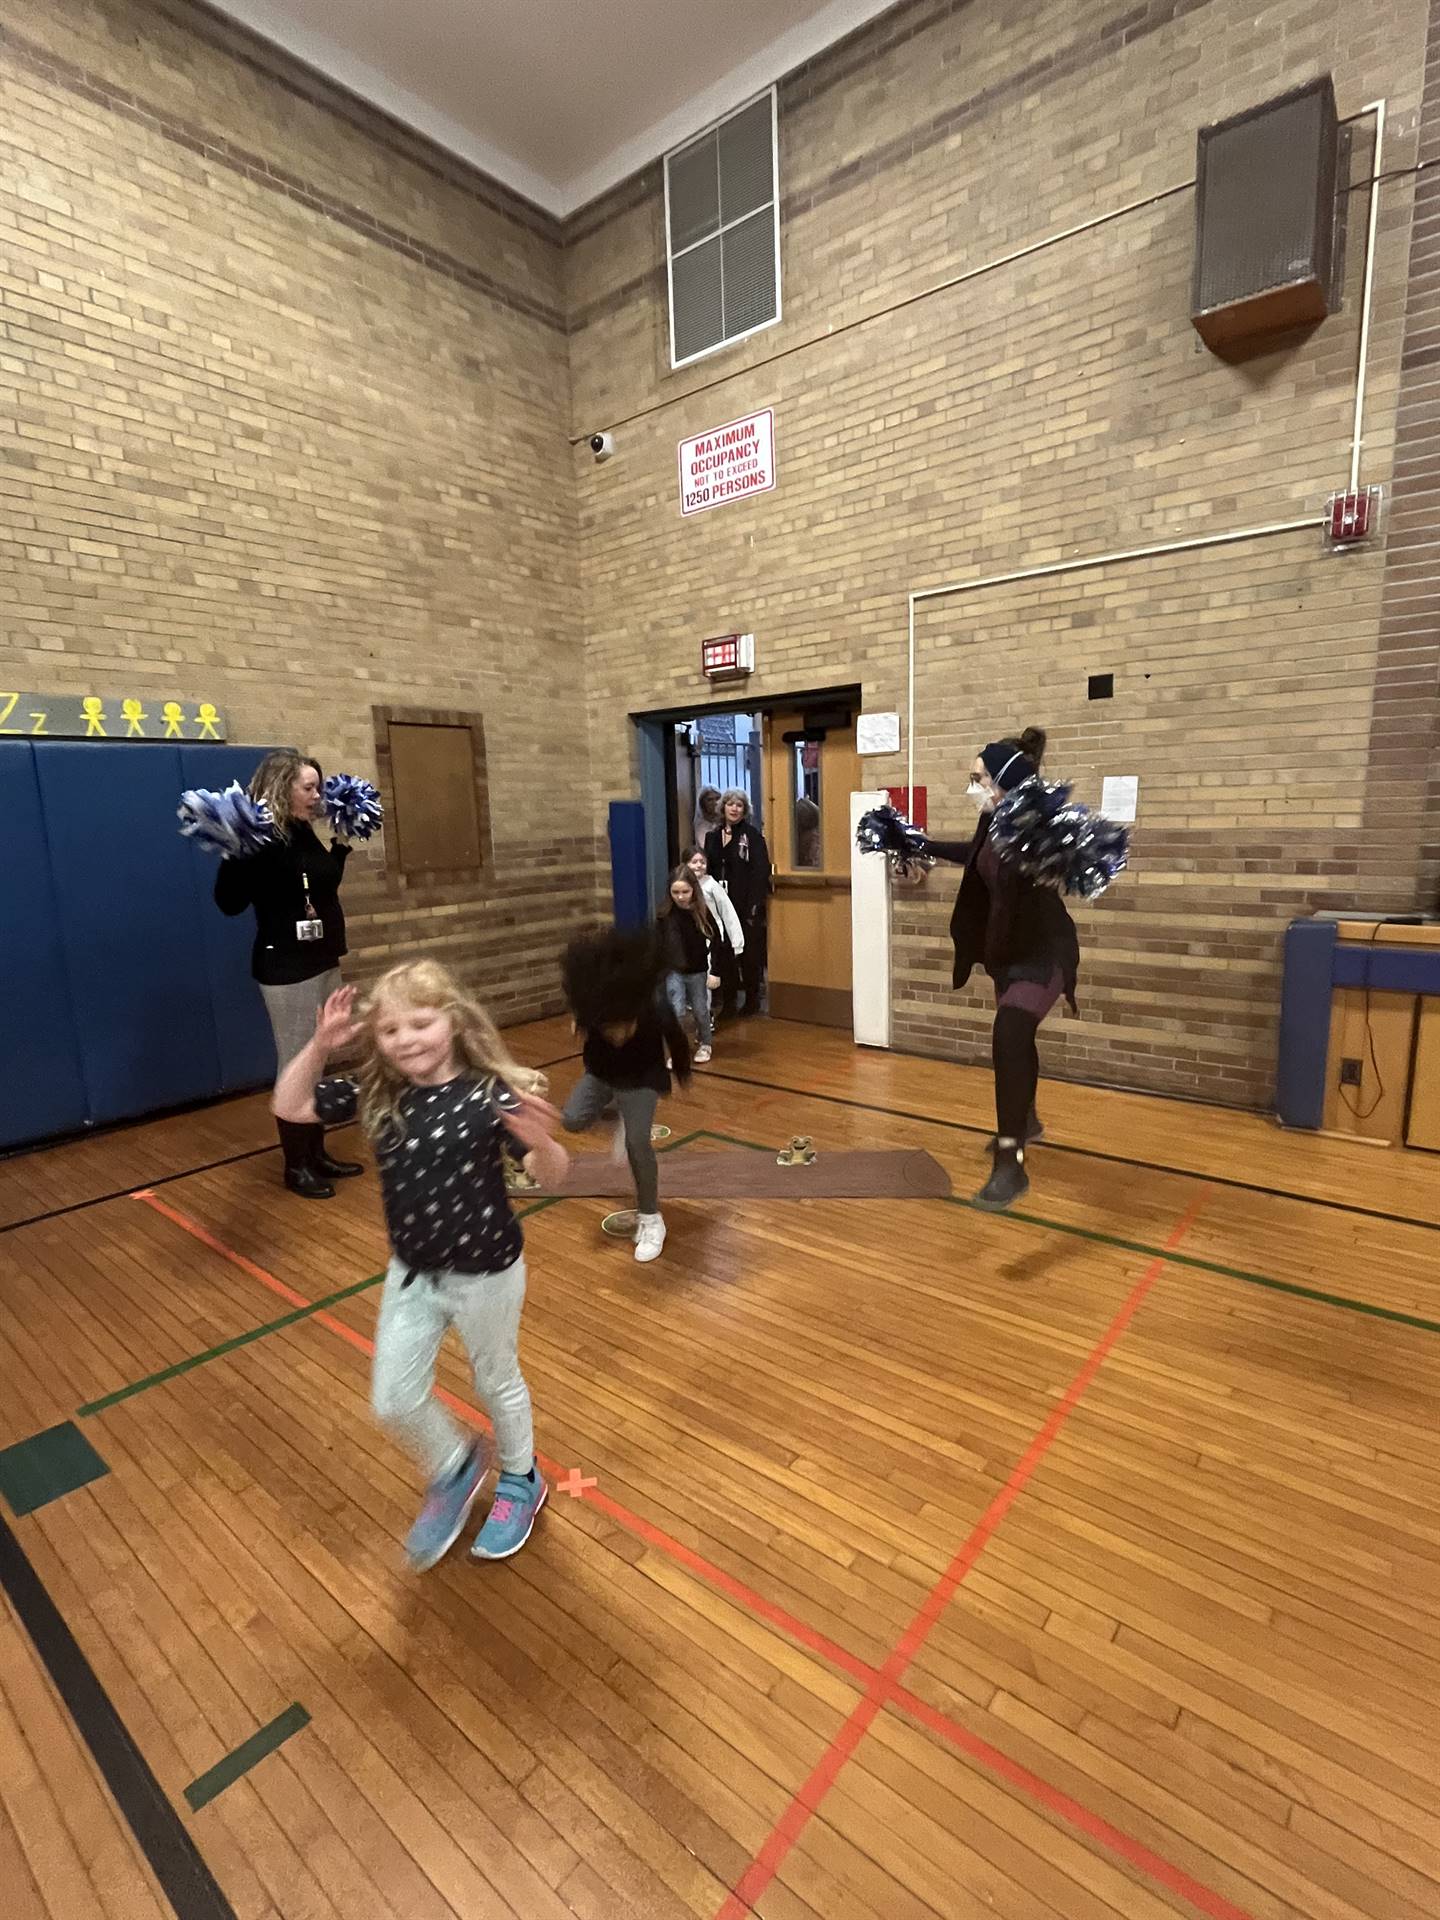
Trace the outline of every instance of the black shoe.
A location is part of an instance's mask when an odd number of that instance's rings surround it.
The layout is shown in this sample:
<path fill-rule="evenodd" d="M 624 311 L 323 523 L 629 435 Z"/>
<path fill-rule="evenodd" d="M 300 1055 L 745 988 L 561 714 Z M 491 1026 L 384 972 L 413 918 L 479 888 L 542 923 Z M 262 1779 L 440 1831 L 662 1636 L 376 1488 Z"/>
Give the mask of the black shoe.
<path fill-rule="evenodd" d="M 288 1190 L 302 1197 L 314 1200 L 329 1199 L 335 1196 L 335 1188 L 311 1166 L 287 1166 L 284 1175 L 284 1184 Z"/>
<path fill-rule="evenodd" d="M 989 1180 L 976 1196 L 973 1203 L 978 1209 L 991 1212 L 1004 1212 L 1029 1190 L 1029 1181 L 1024 1169 L 1023 1149 L 1009 1148 L 1003 1149 L 997 1146 L 994 1150 L 994 1166 Z"/>
<path fill-rule="evenodd" d="M 331 1181 L 359 1176 L 366 1170 L 361 1163 L 334 1160 L 322 1149 L 311 1161 L 312 1169 L 325 1179 Z"/>

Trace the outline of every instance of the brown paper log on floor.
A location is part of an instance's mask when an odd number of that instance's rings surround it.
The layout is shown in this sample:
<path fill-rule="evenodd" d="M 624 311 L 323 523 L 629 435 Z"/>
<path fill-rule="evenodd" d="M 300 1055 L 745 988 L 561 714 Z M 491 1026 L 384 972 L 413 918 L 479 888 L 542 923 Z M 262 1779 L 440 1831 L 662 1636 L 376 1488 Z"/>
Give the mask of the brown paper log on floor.
<path fill-rule="evenodd" d="M 746 1149 L 712 1152 L 682 1150 L 660 1157 L 661 1197 L 678 1199 L 939 1198 L 951 1196 L 949 1175 L 927 1152 L 899 1150 L 823 1152 L 808 1166 L 778 1166 L 775 1153 Z M 546 1195 L 572 1197 L 629 1197 L 634 1191 L 628 1168 L 614 1163 L 607 1155 L 587 1154 L 573 1157 L 565 1185 L 544 1188 Z"/>

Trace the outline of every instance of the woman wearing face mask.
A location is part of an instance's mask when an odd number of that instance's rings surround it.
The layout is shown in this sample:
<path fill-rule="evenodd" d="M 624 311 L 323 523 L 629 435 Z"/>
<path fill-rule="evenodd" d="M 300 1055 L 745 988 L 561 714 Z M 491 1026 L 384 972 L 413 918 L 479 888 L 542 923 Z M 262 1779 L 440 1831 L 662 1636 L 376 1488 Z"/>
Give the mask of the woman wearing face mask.
<path fill-rule="evenodd" d="M 992 1041 L 997 1123 L 992 1174 L 976 1198 L 978 1207 L 1002 1212 L 1028 1191 L 1024 1148 L 1044 1134 L 1034 1108 L 1039 1069 L 1036 1037 L 1039 1025 L 1063 995 L 1073 1010 L 1079 955 L 1075 926 L 1059 894 L 1025 878 L 1002 860 L 988 841 L 993 812 L 1002 797 L 1038 774 L 1046 744 L 1045 732 L 1031 727 L 1016 737 L 987 745 L 974 762 L 967 794 L 981 816 L 970 842 L 926 840 L 925 851 L 934 858 L 964 865 L 965 871 L 949 927 L 955 952 L 953 984 L 960 991 L 978 964 L 992 977 L 997 1005 Z"/>
<path fill-rule="evenodd" d="M 237 916 L 253 908 L 257 922 L 251 965 L 272 1025 L 279 1073 L 313 1038 L 318 1010 L 341 985 L 340 960 L 347 950 L 345 920 L 338 896 L 350 845 L 335 836 L 327 848 L 311 824 L 324 815 L 323 774 L 316 760 L 286 748 L 266 754 L 249 783 L 250 798 L 266 804 L 276 825 L 273 840 L 249 856 L 222 860 L 213 895 L 223 914 Z M 362 1174 L 360 1163 L 335 1160 L 325 1150 L 325 1127 L 317 1120 L 302 1122 L 278 1119 L 286 1188 L 307 1200 L 334 1198 L 334 1180 Z"/>

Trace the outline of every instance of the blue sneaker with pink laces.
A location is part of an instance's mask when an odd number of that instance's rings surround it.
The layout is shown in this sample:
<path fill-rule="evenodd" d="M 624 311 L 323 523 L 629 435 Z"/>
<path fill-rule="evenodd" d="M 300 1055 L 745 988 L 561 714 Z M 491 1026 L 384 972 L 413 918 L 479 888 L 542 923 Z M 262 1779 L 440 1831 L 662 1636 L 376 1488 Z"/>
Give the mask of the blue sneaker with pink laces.
<path fill-rule="evenodd" d="M 470 1511 L 482 1487 L 486 1469 L 482 1450 L 475 1446 L 458 1469 L 430 1486 L 420 1513 L 406 1540 L 406 1551 L 412 1571 L 421 1572 L 430 1569 L 443 1558 L 463 1530 Z"/>
<path fill-rule="evenodd" d="M 499 1560 L 512 1556 L 526 1543 L 548 1494 L 548 1486 L 536 1465 L 528 1474 L 501 1473 L 497 1483 L 494 1504 L 470 1552 L 474 1559 Z"/>

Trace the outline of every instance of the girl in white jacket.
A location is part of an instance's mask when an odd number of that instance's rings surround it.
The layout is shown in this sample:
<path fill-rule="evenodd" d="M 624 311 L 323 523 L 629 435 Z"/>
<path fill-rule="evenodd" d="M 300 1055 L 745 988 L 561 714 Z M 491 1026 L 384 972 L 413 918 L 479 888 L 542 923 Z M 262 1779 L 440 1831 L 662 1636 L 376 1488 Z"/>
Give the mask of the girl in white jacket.
<path fill-rule="evenodd" d="M 709 873 L 706 856 L 701 849 L 693 847 L 686 850 L 683 859 L 699 883 L 708 913 L 717 932 L 712 951 L 712 971 L 721 981 L 721 1006 L 733 1010 L 738 997 L 739 979 L 738 961 L 745 944 L 743 927 L 724 887 Z"/>

